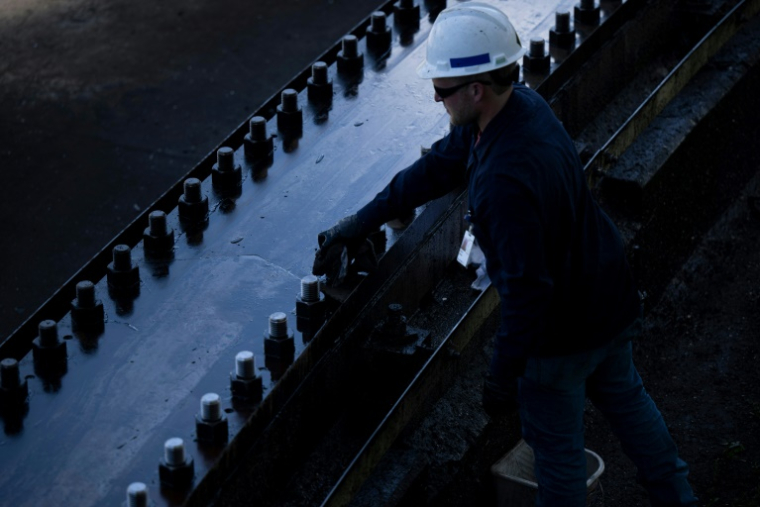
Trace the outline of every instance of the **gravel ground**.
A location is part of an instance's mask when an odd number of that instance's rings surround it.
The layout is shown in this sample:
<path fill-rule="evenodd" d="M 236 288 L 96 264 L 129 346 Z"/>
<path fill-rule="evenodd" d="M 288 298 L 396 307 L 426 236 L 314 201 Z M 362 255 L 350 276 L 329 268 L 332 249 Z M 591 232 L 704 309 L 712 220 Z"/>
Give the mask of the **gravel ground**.
<path fill-rule="evenodd" d="M 757 368 L 760 327 L 760 258 L 757 253 L 760 249 L 760 178 L 755 177 L 744 193 L 701 242 L 694 253 L 670 283 L 662 297 L 646 317 L 644 336 L 635 343 L 634 351 L 636 363 L 648 390 L 660 409 L 678 445 L 682 456 L 690 464 L 692 484 L 703 505 L 728 506 L 760 506 L 760 373 Z M 587 446 L 602 455 L 608 465 L 603 477 L 605 505 L 630 507 L 648 505 L 644 492 L 635 482 L 635 469 L 623 454 L 602 416 L 589 406 L 587 417 Z"/>

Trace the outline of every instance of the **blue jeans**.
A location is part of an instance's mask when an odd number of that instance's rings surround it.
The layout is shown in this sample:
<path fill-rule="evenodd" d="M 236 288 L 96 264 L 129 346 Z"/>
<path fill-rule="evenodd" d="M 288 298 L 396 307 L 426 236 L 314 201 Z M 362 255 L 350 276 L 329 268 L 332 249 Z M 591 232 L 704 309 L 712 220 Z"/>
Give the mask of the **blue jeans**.
<path fill-rule="evenodd" d="M 586 506 L 586 458 L 584 452 L 584 431 L 583 416 L 586 396 L 609 421 L 624 450 L 638 468 L 638 480 L 647 489 L 652 506 L 696 506 L 697 501 L 687 480 L 688 466 L 678 455 L 677 449 L 655 404 L 646 392 L 632 359 L 630 338 L 641 332 L 641 318 L 609 344 L 601 348 L 569 356 L 528 359 L 525 374 L 519 380 L 519 402 L 523 437 L 535 453 L 535 473 L 539 487 L 536 506 Z"/>

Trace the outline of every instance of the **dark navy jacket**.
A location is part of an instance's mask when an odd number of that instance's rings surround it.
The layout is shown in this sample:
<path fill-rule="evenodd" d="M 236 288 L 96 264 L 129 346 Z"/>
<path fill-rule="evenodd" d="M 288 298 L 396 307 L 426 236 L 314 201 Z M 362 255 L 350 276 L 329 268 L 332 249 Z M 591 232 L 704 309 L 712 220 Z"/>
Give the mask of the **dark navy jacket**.
<path fill-rule="evenodd" d="M 507 103 L 488 125 L 478 141 L 476 125 L 456 127 L 426 155 L 394 177 L 390 184 L 356 214 L 367 227 L 375 227 L 467 183 L 473 231 L 486 257 L 487 271 L 501 298 L 501 326 L 497 335 L 494 367 L 498 362 L 531 356 L 565 355 L 601 346 L 627 327 L 639 314 L 639 299 L 625 255 L 623 242 L 615 226 L 591 197 L 574 144 L 546 102 L 536 92 L 516 84 Z"/>

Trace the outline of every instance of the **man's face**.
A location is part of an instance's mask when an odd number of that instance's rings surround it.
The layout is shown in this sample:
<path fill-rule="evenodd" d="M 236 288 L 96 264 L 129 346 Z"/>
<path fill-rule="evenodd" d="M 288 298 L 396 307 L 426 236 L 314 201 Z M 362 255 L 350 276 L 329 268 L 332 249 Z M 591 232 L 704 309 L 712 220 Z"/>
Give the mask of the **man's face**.
<path fill-rule="evenodd" d="M 450 117 L 451 123 L 456 126 L 466 125 L 477 121 L 478 115 L 470 89 L 473 84 L 469 84 L 458 89 L 443 99 L 436 91 L 434 98 L 436 102 L 442 102 Z M 433 86 L 442 89 L 448 89 L 468 82 L 468 78 L 433 78 Z"/>

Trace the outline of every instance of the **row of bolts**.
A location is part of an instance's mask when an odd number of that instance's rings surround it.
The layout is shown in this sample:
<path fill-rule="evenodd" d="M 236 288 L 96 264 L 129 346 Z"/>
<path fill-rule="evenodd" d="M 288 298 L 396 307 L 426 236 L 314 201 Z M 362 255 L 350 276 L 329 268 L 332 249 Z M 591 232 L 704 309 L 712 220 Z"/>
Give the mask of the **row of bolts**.
<path fill-rule="evenodd" d="M 193 459 L 185 453 L 184 441 L 180 438 L 169 438 L 164 445 L 164 455 L 159 464 L 159 476 L 162 486 L 185 491 L 192 483 L 194 476 Z M 39 336 L 33 340 L 33 354 L 35 370 L 65 372 L 67 353 L 66 341 L 60 340 L 56 321 L 44 320 L 38 326 Z M 201 397 L 200 411 L 196 416 L 196 435 L 199 442 L 208 445 L 225 445 L 228 440 L 228 422 L 223 413 L 221 397 L 215 393 L 207 393 Z M 311 274 L 301 279 L 301 290 L 296 299 L 296 315 L 299 329 L 313 334 L 325 321 L 325 300 L 319 289 L 319 279 Z M 263 389 L 262 378 L 257 375 L 254 354 L 250 351 L 240 351 L 235 358 L 235 368 L 230 374 L 230 387 L 233 397 L 254 404 L 261 400 Z M 0 361 L 0 407 L 3 413 L 21 412 L 28 399 L 29 390 L 27 379 L 21 377 L 18 360 L 7 358 Z M 288 329 L 287 316 L 284 312 L 275 312 L 269 316 L 269 326 L 264 335 L 265 360 L 279 361 L 286 367 L 293 363 L 295 351 L 293 332 Z M 94 285 L 88 281 L 82 281 L 77 286 L 77 297 L 72 303 L 72 322 L 74 329 L 93 330 L 97 328 L 103 329 L 104 317 L 102 302 L 95 297 Z M 138 482 L 130 484 L 127 490 L 127 505 L 132 506 L 148 506 L 147 485 Z M 114 251 L 114 263 L 108 267 L 112 270 L 113 266 L 137 270 L 128 255 L 130 250 L 116 247 Z M 100 317 L 99 327 L 92 319 Z M 279 379 L 272 370 L 272 380 Z"/>
<path fill-rule="evenodd" d="M 189 486 L 193 478 L 193 461 L 185 453 L 182 438 L 171 438 L 165 442 L 163 459 L 159 470 L 162 484 L 170 487 L 183 488 Z M 75 329 L 94 330 L 102 329 L 104 320 L 103 303 L 95 298 L 94 283 L 83 280 L 76 285 L 76 297 L 71 306 L 72 325 Z M 208 393 L 201 398 L 201 411 L 196 417 L 196 429 L 200 440 L 218 444 L 228 440 L 227 421 L 221 410 L 221 397 L 215 393 Z M 35 363 L 45 367 L 66 362 L 66 341 L 59 341 L 56 322 L 47 319 L 39 324 L 39 337 L 32 342 Z M 253 352 L 243 351 L 236 355 L 235 371 L 230 374 L 233 395 L 257 400 L 261 398 L 261 378 L 256 376 Z M 0 362 L 0 399 L 4 407 L 21 406 L 28 397 L 27 379 L 21 380 L 18 362 L 8 357 Z M 113 250 L 113 261 L 107 268 L 109 289 L 127 290 L 139 284 L 139 267 L 132 263 L 130 247 L 118 244 Z M 160 256 L 172 251 L 174 243 L 174 232 L 167 225 L 164 211 L 155 211 L 149 214 L 149 226 L 143 236 L 146 255 Z M 208 213 L 208 198 L 202 195 L 200 179 L 188 178 L 178 202 L 179 217 L 185 224 L 204 221 Z M 244 139 L 245 155 L 256 163 L 267 159 L 273 153 L 273 138 L 267 134 L 265 117 L 257 116 L 250 120 L 248 133 Z M 303 117 L 296 89 L 285 89 L 281 95 L 281 104 L 277 106 L 277 129 L 285 135 L 301 135 Z M 269 350 L 274 358 L 292 355 L 292 334 L 288 332 L 286 315 L 280 311 L 269 316 L 269 333 L 265 338 L 265 351 Z M 217 162 L 212 169 L 212 185 L 222 189 L 238 186 L 242 178 L 241 167 L 234 164 L 234 151 L 226 146 L 217 150 Z M 307 97 L 315 105 L 329 106 L 332 100 L 332 87 L 326 62 L 316 62 L 312 67 L 312 75 L 307 81 Z M 374 12 L 366 34 L 367 48 L 375 54 L 385 54 L 392 43 L 384 12 Z M 358 52 L 358 39 L 349 34 L 342 41 L 342 50 L 338 53 L 337 64 L 339 74 L 349 75 L 359 73 L 363 67 L 363 55 Z M 301 291 L 296 308 L 315 317 L 320 314 L 324 317 L 318 279 L 308 275 L 301 282 Z M 562 10 L 556 12 L 555 26 L 550 32 L 550 46 L 572 51 L 576 40 L 575 30 L 570 28 L 570 12 Z M 523 60 L 524 69 L 533 73 L 548 73 L 550 66 L 544 39 L 534 37 Z M 599 24 L 600 8 L 593 0 L 582 0 L 575 8 L 575 22 L 588 26 Z M 127 498 L 129 507 L 148 505 L 147 486 L 142 483 L 133 483 L 128 487 Z M 415 9 L 419 19 L 419 7 L 403 0 L 397 4 L 396 16 L 402 10 Z"/>
<path fill-rule="evenodd" d="M 254 163 L 254 167 L 259 167 L 273 155 L 273 137 L 267 134 L 267 120 L 261 116 L 255 116 L 249 122 L 249 130 L 244 139 L 245 157 Z M 281 93 L 281 102 L 277 107 L 277 130 L 286 138 L 300 137 L 303 129 L 303 112 L 298 103 L 298 91 L 288 88 Z M 307 97 L 309 102 L 318 107 L 329 108 L 333 97 L 333 84 L 328 75 L 328 65 L 324 62 L 317 62 L 312 65 L 312 75 L 307 80 Z M 242 168 L 234 163 L 234 151 L 228 147 L 222 147 L 217 152 L 217 162 L 212 169 L 212 182 L 214 187 L 222 190 L 232 188 L 240 184 L 242 177 Z M 200 180 L 190 177 L 184 184 L 184 194 L 180 201 L 180 217 L 190 221 L 197 221 L 208 212 L 208 202 L 201 194 Z M 374 12 L 366 32 L 367 51 L 376 55 L 386 55 L 391 45 L 391 32 L 384 12 Z M 358 51 L 358 39 L 353 34 L 343 37 L 341 48 L 337 56 L 337 70 L 339 75 L 350 77 L 360 73 L 364 65 L 364 55 Z M 555 27 L 550 30 L 549 43 L 550 47 L 570 52 L 576 45 L 576 29 L 571 27 L 570 11 L 560 10 L 555 13 Z M 547 74 L 550 69 L 550 56 L 545 50 L 545 40 L 541 38 L 531 38 L 528 51 L 523 58 L 523 69 L 533 74 Z M 577 25 L 594 28 L 600 21 L 600 7 L 595 0 L 583 0 L 574 7 L 574 18 Z M 397 6 L 396 16 L 399 16 L 399 8 L 406 12 L 411 8 L 416 8 L 416 15 L 413 19 L 419 20 L 419 7 L 410 2 L 401 1 Z"/>

